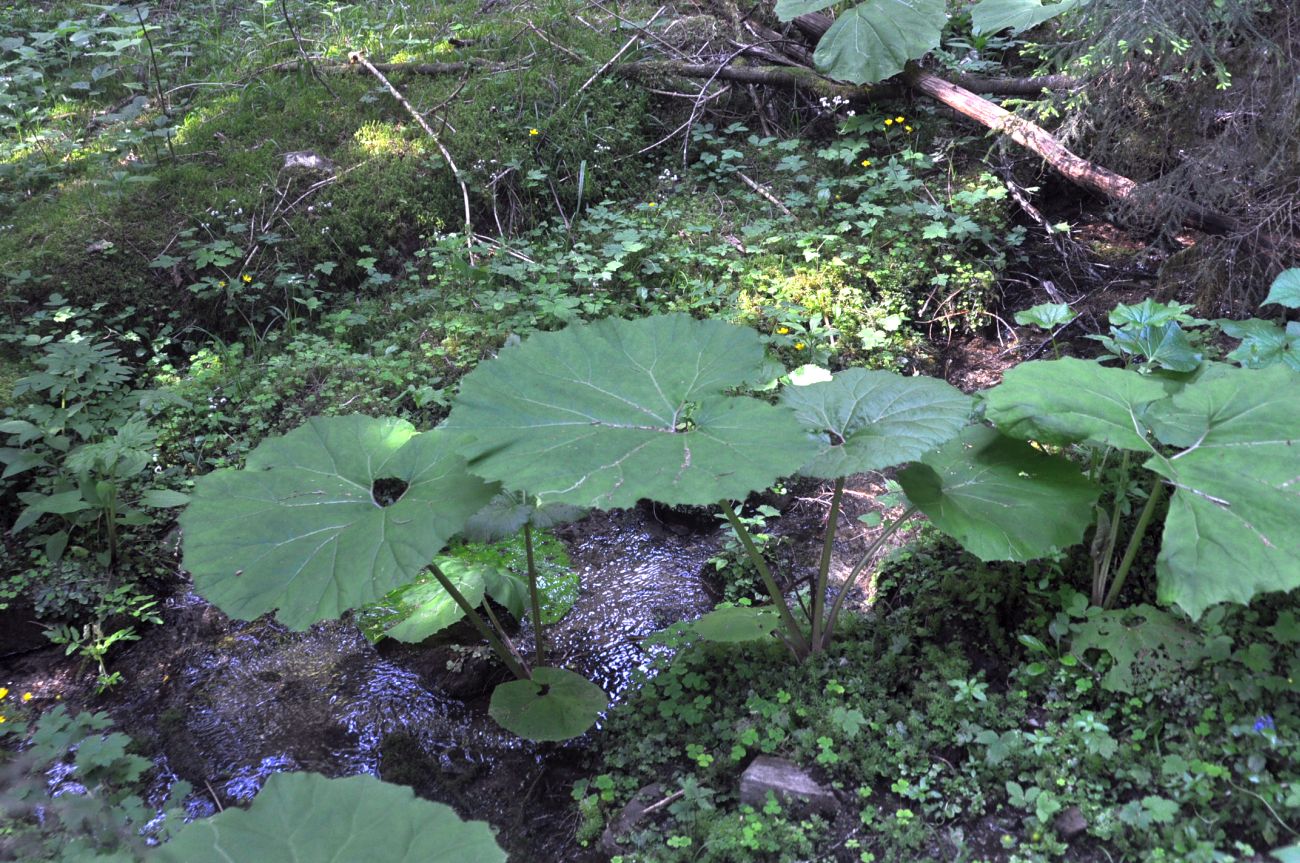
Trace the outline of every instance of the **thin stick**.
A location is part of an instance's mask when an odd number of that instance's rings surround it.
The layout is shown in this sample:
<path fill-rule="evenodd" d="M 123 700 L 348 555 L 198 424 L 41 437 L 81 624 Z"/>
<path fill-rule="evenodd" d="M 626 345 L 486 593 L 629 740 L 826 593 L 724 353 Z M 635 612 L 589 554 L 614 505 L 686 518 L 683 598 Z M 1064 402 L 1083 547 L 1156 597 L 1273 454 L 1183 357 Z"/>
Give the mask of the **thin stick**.
<path fill-rule="evenodd" d="M 1124 584 L 1144 537 L 1155 510 L 1164 494 L 1164 485 L 1161 477 L 1156 476 L 1147 500 L 1132 534 L 1124 556 L 1116 573 L 1110 589 L 1105 598 L 1103 607 L 1109 609 L 1113 607 Z"/>
<path fill-rule="evenodd" d="M 793 217 L 793 213 L 777 198 L 764 186 L 758 183 L 742 172 L 738 172 L 739 178 L 748 186 L 765 199 L 774 205 L 788 217 Z"/>
<path fill-rule="evenodd" d="M 597 70 L 573 95 L 570 99 L 579 95 L 598 79 L 624 55 L 639 39 L 642 34 L 638 33 L 628 40 L 619 51 Z M 645 26 L 647 28 L 668 8 L 662 5 L 649 20 Z"/>
<path fill-rule="evenodd" d="M 165 116 L 169 116 L 170 112 L 162 87 L 161 73 L 158 65 L 152 40 L 141 7 L 137 6 L 136 10 L 138 21 L 149 51 L 150 61 L 154 74 L 156 90 L 162 111 Z M 176 156 L 170 132 L 169 130 L 164 140 L 174 163 Z"/>
<path fill-rule="evenodd" d="M 886 528 L 868 548 L 843 583 L 829 614 L 824 639 L 823 650 L 830 646 L 837 620 L 845 600 L 855 585 L 862 571 L 887 540 L 918 511 L 917 507 L 910 506 Z"/>
<path fill-rule="evenodd" d="M 792 649 L 797 657 L 803 659 L 810 654 L 809 644 L 792 613 L 765 560 L 756 547 L 750 534 L 736 514 L 729 500 L 721 500 L 719 505 L 743 546 L 749 558 L 757 569 L 767 591 L 771 597 L 786 628 L 789 640 L 793 642 Z"/>
<path fill-rule="evenodd" d="M 472 223 L 470 199 L 467 187 L 451 154 L 426 120 L 390 82 L 378 68 L 366 58 L 361 51 L 349 53 L 349 62 L 360 64 L 379 80 L 396 100 L 401 104 L 426 133 L 438 148 L 453 174 L 461 189 L 464 208 L 464 228 L 470 265 L 475 265 L 476 261 L 473 249 L 474 236 Z"/>
<path fill-rule="evenodd" d="M 845 483 L 845 477 L 839 477 L 835 482 L 825 534 L 819 568 L 814 586 L 811 615 L 812 623 L 812 645 L 814 651 L 818 650 L 823 640 L 823 611 L 829 571 L 833 550 L 833 546 Z"/>
<path fill-rule="evenodd" d="M 535 659 L 536 665 L 541 666 L 545 664 L 545 642 L 544 627 L 541 615 L 539 593 L 539 589 L 531 527 L 531 523 L 525 522 L 523 529 L 530 593 L 531 609 L 535 643 Z"/>
<path fill-rule="evenodd" d="M 503 643 L 481 618 L 463 595 L 447 577 L 436 564 L 431 564 L 430 570 L 438 582 L 465 614 L 475 628 L 486 640 L 496 655 L 518 679 L 524 680 L 531 679 L 531 675 L 517 659 L 512 651 L 508 651 Z"/>
<path fill-rule="evenodd" d="M 283 17 L 292 35 L 303 61 L 308 67 L 313 77 L 324 87 L 331 97 L 337 99 L 337 95 L 321 75 L 307 53 L 297 30 L 288 11 L 286 0 L 280 0 L 280 5 Z"/>

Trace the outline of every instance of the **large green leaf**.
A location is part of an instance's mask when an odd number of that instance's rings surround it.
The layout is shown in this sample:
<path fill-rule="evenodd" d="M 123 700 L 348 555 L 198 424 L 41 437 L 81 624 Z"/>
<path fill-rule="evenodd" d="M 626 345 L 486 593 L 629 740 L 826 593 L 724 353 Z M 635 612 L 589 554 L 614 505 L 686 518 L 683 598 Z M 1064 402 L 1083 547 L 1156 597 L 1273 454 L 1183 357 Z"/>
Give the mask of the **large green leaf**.
<path fill-rule="evenodd" d="M 968 423 L 972 399 L 942 380 L 924 377 L 905 377 L 891 372 L 851 369 L 837 373 L 830 381 L 785 389 L 781 401 L 793 411 L 803 426 L 819 434 L 823 449 L 800 471 L 806 475 L 829 479 L 890 467 L 915 458 L 955 436 Z"/>
<path fill-rule="evenodd" d="M 1153 456 L 1145 465 L 1170 480 L 1176 488 L 1170 504 L 1157 566 L 1160 599 L 1176 603 L 1195 618 L 1210 604 L 1225 601 L 1248 602 L 1256 593 L 1300 587 L 1300 424 L 1300 374 L 1280 365 L 1260 370 L 1225 367 L 1185 388 L 1170 398 L 1151 407 L 1149 414 L 1155 433 L 1162 443 L 1184 450 L 1173 457 Z"/>
<path fill-rule="evenodd" d="M 789 21 L 801 15 L 817 12 L 836 4 L 837 0 L 777 0 L 775 7 L 775 13 L 780 21 Z"/>
<path fill-rule="evenodd" d="M 1079 542 L 1093 517 L 1093 508 L 1100 490 L 1068 460 L 1044 454 L 1029 445 L 982 426 L 970 426 L 956 438 L 899 473 L 898 478 L 909 500 L 928 516 L 937 528 L 958 540 L 969 551 L 984 560 L 1028 561 Z"/>
<path fill-rule="evenodd" d="M 752 641 L 770 638 L 773 632 L 781 626 L 780 617 L 774 609 L 764 606 L 726 606 L 707 613 L 690 624 L 691 629 L 700 637 L 708 641 L 727 643 Z"/>
<path fill-rule="evenodd" d="M 367 863 L 503 863 L 506 859 L 486 822 L 463 822 L 449 806 L 420 799 L 407 787 L 385 783 L 367 774 L 337 779 L 309 773 L 284 773 L 271 776 L 248 809 L 230 808 L 210 818 L 197 819 L 181 827 L 174 838 L 154 851 L 148 859 L 180 863 Z"/>
<path fill-rule="evenodd" d="M 973 30 L 976 34 L 995 33 L 1005 29 L 1019 32 L 1030 29 L 1072 9 L 1086 4 L 1089 0 L 1061 0 L 1054 2 L 1039 0 L 981 0 L 971 10 Z"/>
<path fill-rule="evenodd" d="M 1226 335 L 1242 340 L 1239 346 L 1225 357 L 1249 368 L 1263 368 L 1282 362 L 1294 370 L 1300 371 L 1300 322 L 1288 322 L 1285 329 L 1272 321 L 1257 319 L 1249 319 L 1240 321 L 1224 320 L 1215 321 Z"/>
<path fill-rule="evenodd" d="M 523 738 L 538 741 L 560 741 L 579 736 L 590 728 L 608 706 L 608 697 L 598 686 L 574 672 L 558 668 L 541 667 L 533 669 L 531 680 L 518 680 L 499 685 L 494 691 L 489 706 L 489 713 L 501 726 Z"/>
<path fill-rule="evenodd" d="M 467 539 L 477 542 L 493 542 L 507 538 L 519 532 L 527 524 L 534 528 L 549 528 L 582 518 L 586 511 L 582 508 L 560 503 L 541 504 L 525 493 L 517 492 L 503 492 L 493 497 L 489 504 L 469 519 L 464 526 L 463 533 Z"/>
<path fill-rule="evenodd" d="M 197 591 L 232 617 L 249 620 L 274 609 L 282 623 L 297 630 L 374 600 L 415 578 L 467 518 L 488 503 L 496 488 L 467 473 L 454 437 L 440 430 L 419 434 L 404 420 L 350 416 L 314 419 L 286 435 L 265 441 L 249 455 L 246 470 L 221 470 L 200 478 L 180 523 L 184 533 L 184 566 L 192 573 Z"/>
<path fill-rule="evenodd" d="M 418 643 L 438 633 L 462 619 L 466 614 L 432 575 L 424 574 L 411 584 L 389 594 L 378 610 L 372 605 L 358 616 L 358 624 L 374 639 L 382 635 L 405 643 Z M 481 565 L 467 564 L 453 557 L 439 556 L 435 562 L 470 605 L 476 607 L 482 602 L 485 592 L 485 580 Z"/>
<path fill-rule="evenodd" d="M 1269 292 L 1262 305 L 1273 304 L 1281 305 L 1287 308 L 1300 308 L 1300 268 L 1292 268 L 1284 271 L 1278 275 L 1272 284 Z"/>
<path fill-rule="evenodd" d="M 867 0 L 840 14 L 818 43 L 814 56 L 815 63 L 831 77 L 858 84 L 877 82 L 901 72 L 908 61 L 920 58 L 938 46 L 947 17 L 944 0 Z"/>
<path fill-rule="evenodd" d="M 1167 396 L 1166 388 L 1157 380 L 1130 370 L 1105 367 L 1091 361 L 1067 358 L 1058 360 L 1026 362 L 1008 371 L 1001 384 L 985 393 L 986 417 L 1005 433 L 1014 437 L 1056 444 L 1088 442 L 1147 452 L 1151 451 L 1142 417 L 1148 405 Z"/>
<path fill-rule="evenodd" d="M 447 427 L 472 433 L 472 469 L 513 489 L 526 489 L 542 503 L 559 502 L 598 508 L 628 507 L 644 497 L 670 504 L 708 504 L 723 498 L 739 498 L 797 470 L 817 448 L 789 412 L 753 398 L 725 395 L 726 391 L 759 381 L 766 373 L 760 337 L 754 331 L 715 321 L 698 321 L 681 314 L 630 321 L 610 319 L 535 336 L 481 364 L 465 378 Z"/>
<path fill-rule="evenodd" d="M 1017 324 L 1024 325 L 1031 325 L 1042 329 L 1049 330 L 1074 320 L 1078 315 L 1065 303 L 1043 303 L 1015 313 L 1014 319 Z"/>

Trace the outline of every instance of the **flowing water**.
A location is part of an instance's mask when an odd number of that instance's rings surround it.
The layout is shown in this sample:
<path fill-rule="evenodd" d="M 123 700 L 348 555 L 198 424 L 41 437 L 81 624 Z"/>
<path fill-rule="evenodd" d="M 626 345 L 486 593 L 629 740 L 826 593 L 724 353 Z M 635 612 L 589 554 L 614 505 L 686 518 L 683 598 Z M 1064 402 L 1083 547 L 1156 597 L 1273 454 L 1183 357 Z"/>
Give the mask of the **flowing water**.
<path fill-rule="evenodd" d="M 567 787 L 578 775 L 582 743 L 537 746 L 504 733 L 486 716 L 484 696 L 463 700 L 451 696 L 421 664 L 435 663 L 445 679 L 448 653 L 407 647 L 394 651 L 375 650 L 352 624 L 333 621 L 296 634 L 267 621 L 233 623 L 191 593 L 171 600 L 167 623 L 117 659 L 132 681 L 116 693 L 113 711 L 126 731 L 153 743 L 165 776 L 187 779 L 198 790 L 190 809 L 195 815 L 252 798 L 268 775 L 282 770 L 309 770 L 336 776 L 365 772 L 413 785 L 421 795 L 453 804 L 471 818 L 486 818 L 502 831 L 502 842 L 533 860 L 568 859 L 575 850 L 564 848 Z M 586 674 L 616 700 L 627 695 L 637 673 L 649 659 L 639 640 L 676 621 L 697 616 L 712 606 L 699 572 L 715 546 L 710 536 L 675 534 L 638 510 L 595 515 L 564 532 L 574 566 L 581 578 L 581 597 L 566 618 L 548 630 L 550 662 Z"/>

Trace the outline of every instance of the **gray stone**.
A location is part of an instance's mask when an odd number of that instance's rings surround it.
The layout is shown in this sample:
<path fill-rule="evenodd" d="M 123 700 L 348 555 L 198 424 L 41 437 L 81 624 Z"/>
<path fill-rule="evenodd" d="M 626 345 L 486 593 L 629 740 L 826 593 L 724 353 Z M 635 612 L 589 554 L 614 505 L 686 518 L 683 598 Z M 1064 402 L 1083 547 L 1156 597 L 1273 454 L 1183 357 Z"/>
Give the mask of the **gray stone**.
<path fill-rule="evenodd" d="M 767 756 L 759 756 L 745 770 L 740 779 L 740 801 L 760 809 L 766 802 L 768 791 L 773 792 L 777 800 L 785 805 L 833 815 L 838 806 L 834 793 L 820 785 L 802 768 L 788 760 Z"/>
<path fill-rule="evenodd" d="M 333 161 L 312 151 L 293 151 L 285 154 L 284 159 L 283 170 L 292 173 L 316 173 L 330 175 L 334 174 L 334 165 Z"/>
<path fill-rule="evenodd" d="M 663 800 L 665 788 L 659 783 L 653 783 L 638 790 L 625 806 L 618 816 L 607 825 L 600 840 L 601 849 L 612 857 L 623 850 L 618 843 L 618 839 L 630 833 L 646 816 L 648 808 Z"/>
<path fill-rule="evenodd" d="M 1089 825 L 1081 810 L 1078 806 L 1072 805 L 1061 811 L 1054 819 L 1053 826 L 1057 834 L 1063 839 L 1068 841 L 1085 832 Z"/>

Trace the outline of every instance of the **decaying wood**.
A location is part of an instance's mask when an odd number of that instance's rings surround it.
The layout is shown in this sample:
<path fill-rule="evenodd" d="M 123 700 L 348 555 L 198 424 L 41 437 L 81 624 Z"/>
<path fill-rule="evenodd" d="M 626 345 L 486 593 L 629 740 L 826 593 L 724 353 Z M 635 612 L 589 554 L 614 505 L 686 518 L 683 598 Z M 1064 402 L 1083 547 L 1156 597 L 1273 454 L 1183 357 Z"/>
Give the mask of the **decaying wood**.
<path fill-rule="evenodd" d="M 1070 151 L 1044 129 L 971 92 L 912 65 L 904 72 L 904 80 L 913 88 L 992 130 L 1004 135 L 1042 157 L 1051 166 L 1077 185 L 1115 201 L 1130 201 L 1137 189 L 1137 182 L 1094 164 Z M 1235 219 L 1197 206 L 1190 202 L 1179 202 L 1180 208 L 1187 212 L 1186 220 L 1191 226 L 1213 233 L 1245 233 L 1245 228 Z"/>
<path fill-rule="evenodd" d="M 377 66 L 369 61 L 362 52 L 356 51 L 348 55 L 349 63 L 359 65 L 371 73 L 412 117 L 436 146 L 446 162 L 462 192 L 464 211 L 464 230 L 471 266 L 476 262 L 473 247 L 474 237 L 469 193 L 460 171 L 449 151 L 423 115 L 418 112 Z"/>

